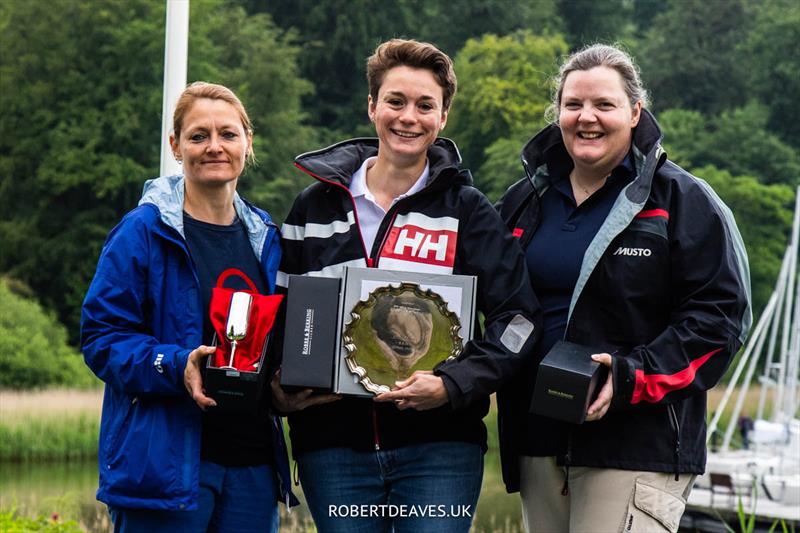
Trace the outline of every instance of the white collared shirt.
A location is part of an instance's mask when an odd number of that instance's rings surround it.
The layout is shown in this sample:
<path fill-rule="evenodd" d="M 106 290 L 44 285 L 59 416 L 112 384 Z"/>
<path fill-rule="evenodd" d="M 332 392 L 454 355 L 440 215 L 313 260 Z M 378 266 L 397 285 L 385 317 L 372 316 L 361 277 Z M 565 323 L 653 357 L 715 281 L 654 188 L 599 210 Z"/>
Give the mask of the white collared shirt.
<path fill-rule="evenodd" d="M 370 157 L 364 161 L 360 168 L 353 174 L 349 188 L 355 203 L 361 233 L 368 255 L 372 249 L 377 232 L 386 212 L 376 201 L 374 195 L 368 190 L 366 179 L 367 169 L 375 164 L 377 157 Z M 419 191 L 426 186 L 429 178 L 429 164 L 426 160 L 426 164 L 420 176 L 408 191 L 392 200 L 392 206 L 398 201 Z"/>

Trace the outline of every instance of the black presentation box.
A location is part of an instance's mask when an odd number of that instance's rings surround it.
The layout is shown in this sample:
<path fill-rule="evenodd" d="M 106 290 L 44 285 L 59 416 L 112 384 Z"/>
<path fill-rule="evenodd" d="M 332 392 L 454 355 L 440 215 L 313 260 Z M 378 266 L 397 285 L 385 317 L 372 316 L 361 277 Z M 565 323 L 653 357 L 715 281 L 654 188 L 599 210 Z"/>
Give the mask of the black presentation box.
<path fill-rule="evenodd" d="M 214 358 L 213 354 L 207 358 L 203 381 L 206 395 L 214 399 L 218 405 L 212 409 L 219 412 L 234 413 L 249 412 L 254 413 L 258 412 L 265 385 L 266 371 L 264 370 L 267 350 L 271 336 L 271 334 L 265 339 L 257 371 L 247 371 L 213 366 L 212 362 Z M 216 334 L 212 345 L 216 346 L 217 341 Z"/>
<path fill-rule="evenodd" d="M 291 390 L 311 388 L 319 392 L 329 392 L 333 391 L 334 369 L 337 355 L 340 293 L 341 279 L 335 278 L 290 275 L 288 282 L 286 321 L 280 383 L 282 387 Z"/>
<path fill-rule="evenodd" d="M 591 359 L 591 355 L 603 352 L 595 348 L 560 340 L 551 349 L 539 365 L 530 412 L 577 424 L 584 423 L 587 408 L 595 399 L 607 376 L 607 367 Z"/>

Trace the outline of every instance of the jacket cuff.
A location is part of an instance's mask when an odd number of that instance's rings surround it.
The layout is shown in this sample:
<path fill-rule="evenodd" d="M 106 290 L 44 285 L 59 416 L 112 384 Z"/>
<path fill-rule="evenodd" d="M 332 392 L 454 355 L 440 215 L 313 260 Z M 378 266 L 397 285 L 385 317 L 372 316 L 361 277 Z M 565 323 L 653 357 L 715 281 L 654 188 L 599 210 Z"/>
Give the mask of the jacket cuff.
<path fill-rule="evenodd" d="M 184 376 L 189 356 L 192 350 L 186 349 L 181 349 L 175 353 L 175 359 L 177 374 L 178 381 L 178 385 L 181 389 L 185 390 Z"/>
<path fill-rule="evenodd" d="M 620 410 L 628 408 L 630 405 L 635 386 L 635 368 L 631 361 L 624 357 L 616 356 L 612 356 L 612 368 L 611 366 L 613 388 L 614 392 L 610 408 L 612 410 Z"/>
<path fill-rule="evenodd" d="M 462 392 L 456 381 L 448 375 L 435 370 L 434 374 L 441 378 L 447 392 L 450 406 L 454 410 L 462 409 L 468 405 L 468 400 Z"/>

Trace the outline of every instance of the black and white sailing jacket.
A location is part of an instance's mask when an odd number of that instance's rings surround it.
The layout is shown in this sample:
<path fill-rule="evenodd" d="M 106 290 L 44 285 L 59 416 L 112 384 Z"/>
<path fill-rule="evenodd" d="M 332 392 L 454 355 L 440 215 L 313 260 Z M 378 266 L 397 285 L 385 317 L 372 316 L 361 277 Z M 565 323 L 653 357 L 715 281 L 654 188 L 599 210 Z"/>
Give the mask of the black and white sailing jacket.
<path fill-rule="evenodd" d="M 283 253 L 277 284 L 286 287 L 287 275 L 340 276 L 345 265 L 431 273 L 475 275 L 478 279 L 477 306 L 485 317 L 483 335 L 478 331 L 456 360 L 441 364 L 435 371 L 443 380 L 451 401 L 446 406 L 427 411 L 399 410 L 392 404 L 376 403 L 369 399 L 347 398 L 328 404 L 311 407 L 289 416 L 294 454 L 316 449 L 342 446 L 364 451 L 432 441 L 468 441 L 486 446 L 486 432 L 482 419 L 488 411 L 489 395 L 509 379 L 531 357 L 540 321 L 539 305 L 532 291 L 522 251 L 486 197 L 473 187 L 470 171 L 459 168 L 460 157 L 453 141 L 439 138 L 428 150 L 430 177 L 426 188 L 396 202 L 382 220 L 372 250 L 366 250 L 358 224 L 358 215 L 349 188 L 351 177 L 366 159 L 377 154 L 378 139 L 354 139 L 296 157 L 296 166 L 318 180 L 298 195 L 282 229 Z"/>

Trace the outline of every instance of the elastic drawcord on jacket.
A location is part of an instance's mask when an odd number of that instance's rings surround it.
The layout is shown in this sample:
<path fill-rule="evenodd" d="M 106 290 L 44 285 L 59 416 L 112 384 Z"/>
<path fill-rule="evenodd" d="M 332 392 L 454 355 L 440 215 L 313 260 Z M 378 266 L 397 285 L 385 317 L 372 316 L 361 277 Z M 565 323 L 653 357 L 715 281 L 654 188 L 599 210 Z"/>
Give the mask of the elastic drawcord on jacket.
<path fill-rule="evenodd" d="M 569 429 L 567 440 L 567 450 L 565 456 L 564 456 L 565 474 L 564 484 L 561 492 L 562 496 L 569 496 L 569 472 L 571 461 L 572 435 L 572 428 Z"/>
<path fill-rule="evenodd" d="M 670 421 L 673 426 L 675 433 L 674 462 L 674 467 L 675 481 L 679 481 L 680 447 L 680 424 L 675 411 L 674 405 L 670 404 L 666 407 L 670 416 Z"/>

